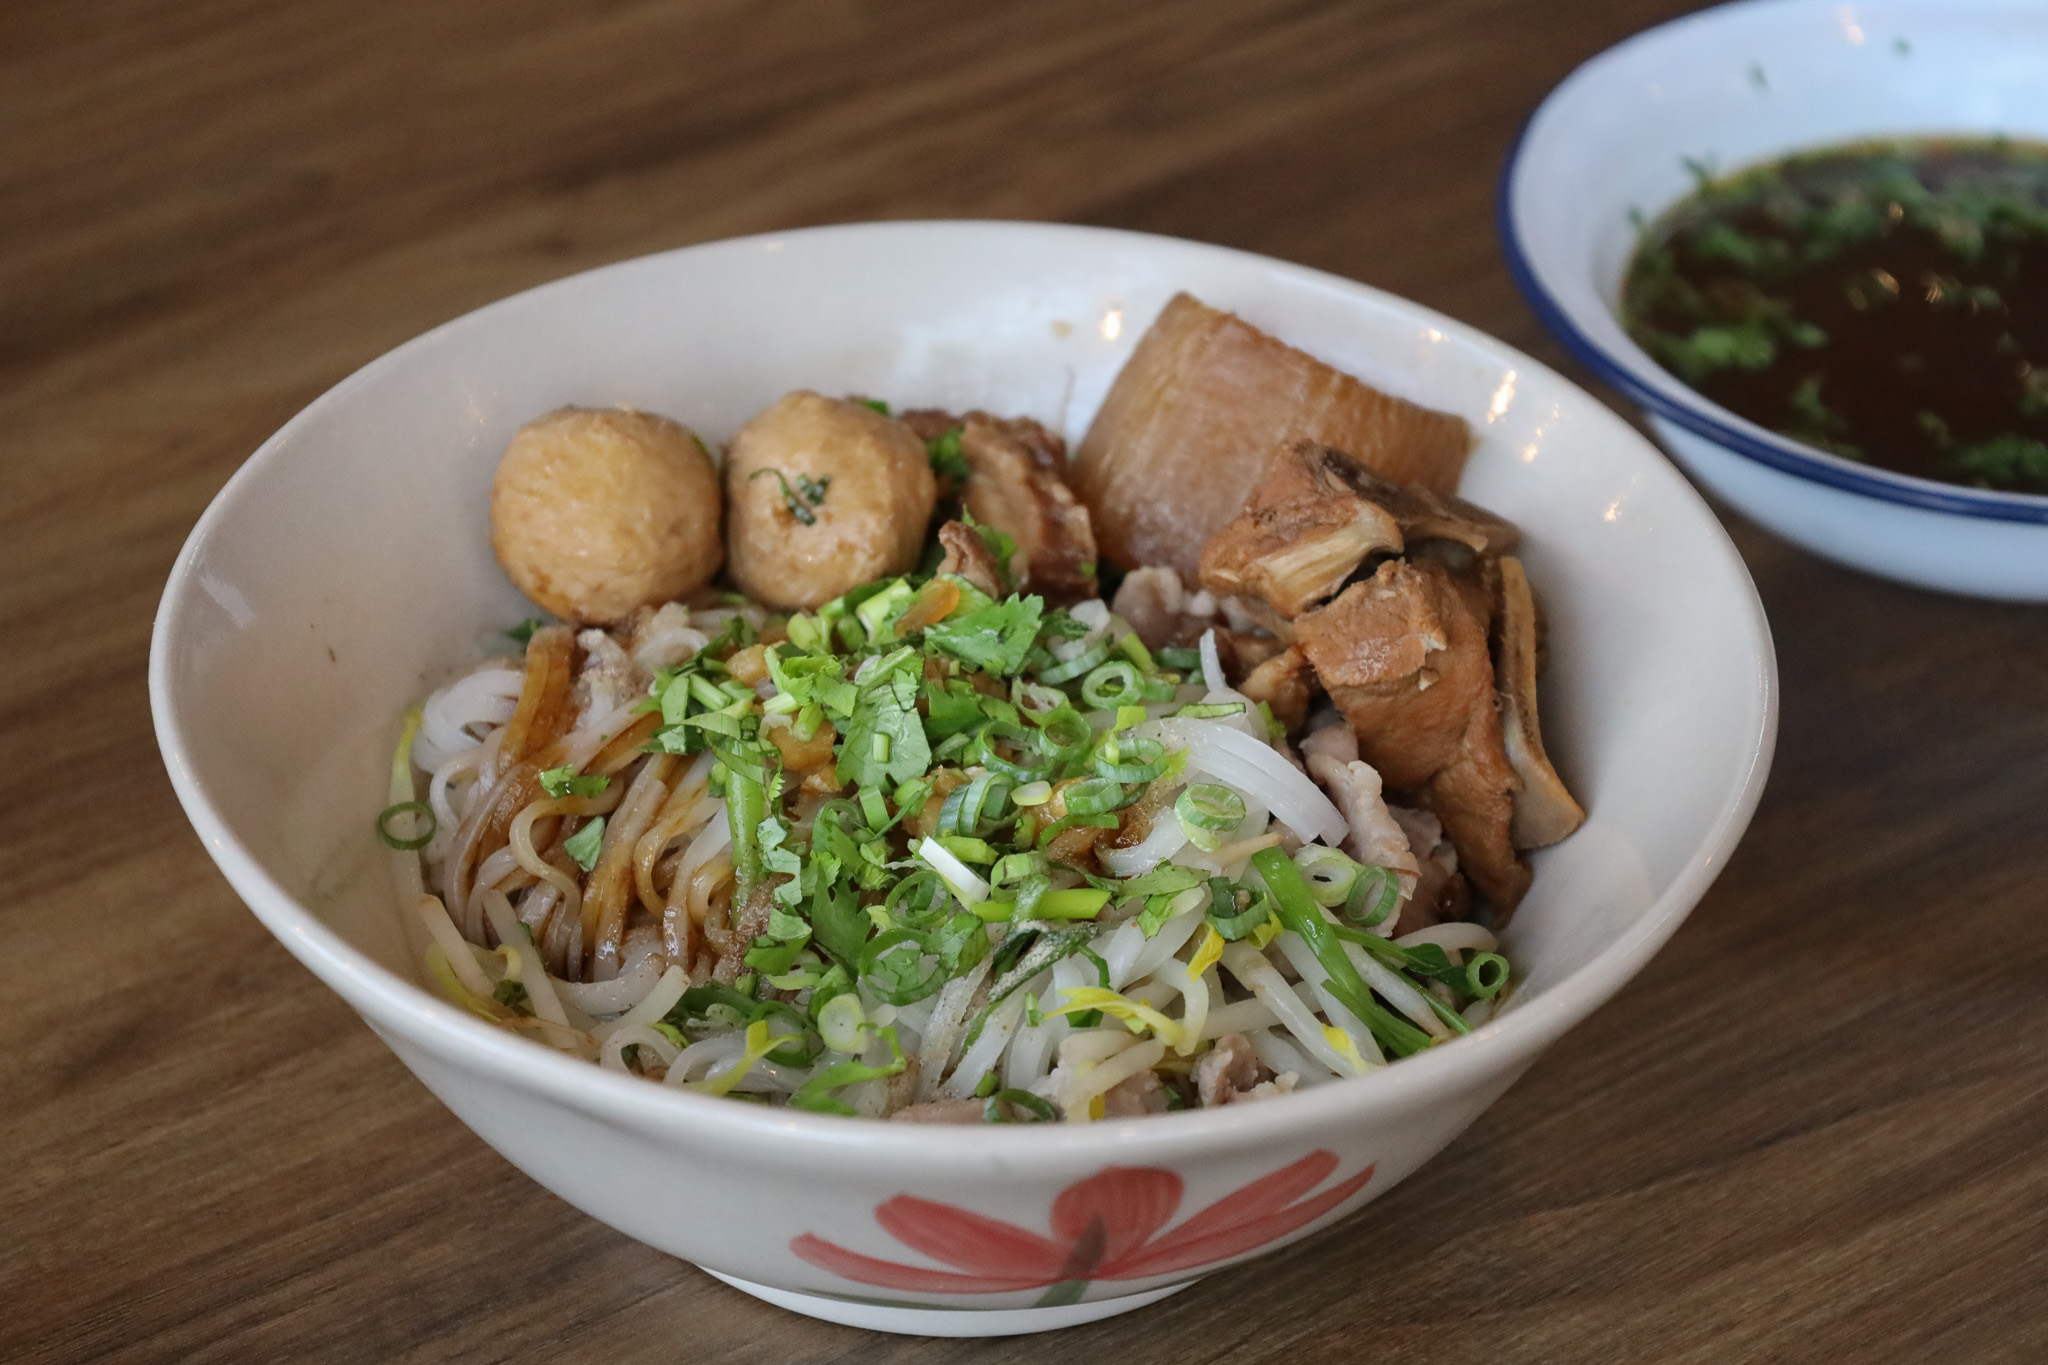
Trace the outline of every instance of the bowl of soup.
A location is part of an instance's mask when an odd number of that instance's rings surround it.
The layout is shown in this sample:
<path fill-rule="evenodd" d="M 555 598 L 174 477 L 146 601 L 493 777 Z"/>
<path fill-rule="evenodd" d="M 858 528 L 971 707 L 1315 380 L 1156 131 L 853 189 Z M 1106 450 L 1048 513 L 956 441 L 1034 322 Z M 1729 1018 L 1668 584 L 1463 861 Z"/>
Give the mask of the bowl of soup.
<path fill-rule="evenodd" d="M 1538 316 L 1582 361 L 1642 408 L 1660 442 L 1696 480 L 1742 513 L 1795 543 L 1859 570 L 1938 590 L 2014 600 L 2048 600 L 2048 82 L 2048 10 L 2007 0 L 1845 5 L 1791 1 L 1725 5 L 1648 31 L 1589 61 L 1552 92 L 1531 118 L 1502 175 L 1498 220 L 1510 268 Z"/>
<path fill-rule="evenodd" d="M 539 1184 L 592 1216 L 774 1303 L 834 1321 L 926 1335 L 1039 1331 L 1141 1307 L 1205 1276 L 1251 1277 L 1238 1263 L 1357 1212 L 1442 1149 L 1567 1031 L 1622 988 L 1677 928 L 1723 866 L 1756 805 L 1776 734 L 1775 670 L 1768 627 L 1742 561 L 1703 501 L 1638 432 L 1543 365 L 1457 322 L 1353 282 L 1222 247 L 1039 223 L 852 224 L 695 246 L 560 280 L 454 321 L 385 355 L 317 400 L 256 451 L 205 512 L 172 571 L 156 621 L 150 686 L 159 742 L 179 798 L 225 877 L 287 949 L 345 1000 L 454 1114 Z M 751 420 L 798 389 L 915 409 L 1005 413 L 1076 441 L 1093 428 L 1140 341 L 1181 291 L 1385 395 L 1454 418 L 1472 439 L 1455 493 L 1511 522 L 1548 623 L 1542 742 L 1586 816 L 1576 833 L 1530 855 L 1532 881 L 1497 937 L 1517 983 L 1497 1014 L 1386 1067 L 1250 1102 L 1129 1116 L 1076 1101 L 1053 1123 L 1019 1099 L 1001 1123 L 913 1123 L 863 1116 L 855 1090 L 842 1106 L 756 1103 L 691 1082 L 680 1052 L 615 1068 L 544 1044 L 504 977 L 467 996 L 432 966 L 514 959 L 446 932 L 421 945 L 417 817 L 389 806 L 408 708 L 452 677 L 515 648 L 504 633 L 553 595 L 544 582 L 527 599 L 493 546 L 493 476 L 537 418 L 565 407 L 662 414 L 732 455 Z M 857 468 L 779 458 L 789 482 L 740 480 L 806 533 L 851 509 Z M 624 762 L 664 715 L 615 694 Z M 477 713 L 517 718 L 511 697 L 474 671 Z M 904 731 L 854 754 L 880 764 L 925 741 Z M 579 1009 L 612 1010 L 591 998 L 634 972 L 575 986 Z M 513 926 L 495 940 L 526 968 L 535 947 Z M 755 983 L 801 969 L 801 958 L 754 965 Z M 789 1001 L 756 993 L 743 1003 L 789 1020 Z M 850 402 L 840 416 L 881 431 L 882 415 Z M 917 906 L 868 901 L 907 926 Z M 751 801 L 733 767 L 722 780 L 729 799 Z M 839 1088 L 824 1051 L 815 1096 Z M 522 974 L 532 1005 L 556 985 Z M 700 460 L 686 436 L 662 449 Z M 550 626 L 521 646 L 531 664 Z M 1082 1007 L 1123 1008 L 1100 990 Z M 605 491 L 592 476 L 562 496 Z"/>

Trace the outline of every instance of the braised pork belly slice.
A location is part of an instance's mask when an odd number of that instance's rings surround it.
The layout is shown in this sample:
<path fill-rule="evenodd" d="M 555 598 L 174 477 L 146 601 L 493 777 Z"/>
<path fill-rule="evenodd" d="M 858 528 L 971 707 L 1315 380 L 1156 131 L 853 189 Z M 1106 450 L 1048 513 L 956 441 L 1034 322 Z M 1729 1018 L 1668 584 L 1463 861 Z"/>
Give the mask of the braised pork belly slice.
<path fill-rule="evenodd" d="M 1260 597 L 1284 618 L 1292 618 L 1336 592 L 1370 555 L 1401 553 L 1406 544 L 1397 520 L 1382 506 L 1357 494 L 1335 467 L 1343 456 L 1306 440 L 1275 451 L 1244 512 L 1219 531 L 1204 548 L 1198 569 L 1203 586 L 1217 594 Z"/>
<path fill-rule="evenodd" d="M 1509 828 L 1519 781 L 1506 756 L 1486 618 L 1474 606 L 1484 602 L 1483 588 L 1461 583 L 1435 559 L 1388 560 L 1365 582 L 1352 584 L 1330 603 L 1295 618 L 1296 641 L 1357 738 L 1361 758 L 1377 771 L 1389 789 L 1412 793 L 1443 823 L 1465 873 L 1505 917 L 1527 890 L 1531 872 L 1510 843 Z"/>
<path fill-rule="evenodd" d="M 1448 493 L 1456 487 L 1473 441 L 1464 420 L 1389 396 L 1242 321 L 1183 294 L 1176 295 L 1148 329 L 1115 380 L 1073 459 L 1073 486 L 1094 514 L 1094 530 L 1106 557 L 1124 568 L 1166 564 L 1194 583 L 1203 545 L 1242 511 L 1274 447 L 1305 438 L 1345 450 L 1386 478 Z"/>
<path fill-rule="evenodd" d="M 1273 451 L 1243 510 L 1205 545 L 1200 562 L 1201 583 L 1214 593 L 1261 599 L 1283 618 L 1292 618 L 1333 594 L 1374 555 L 1403 553 L 1414 542 L 1447 541 L 1484 556 L 1495 556 L 1517 545 L 1520 532 L 1510 523 L 1456 497 L 1380 479 L 1339 449 L 1304 440 L 1291 442 Z"/>
<path fill-rule="evenodd" d="M 1001 599 L 1009 594 L 1004 584 L 1004 571 L 982 537 L 976 530 L 957 520 L 949 520 L 941 526 L 937 538 L 945 553 L 937 569 L 938 574 L 955 574 L 989 597 Z"/>
<path fill-rule="evenodd" d="M 1097 546 L 1089 512 L 1065 482 L 1066 454 L 1062 438 L 1030 418 L 1001 419 L 976 410 L 959 416 L 930 408 L 903 413 L 901 419 L 929 442 L 957 429 L 961 454 L 970 472 L 960 492 L 963 507 L 978 523 L 1008 534 L 1018 547 L 1018 563 L 1010 566 L 1020 586 L 1062 605 L 1097 595 Z"/>
<path fill-rule="evenodd" d="M 1539 632 L 1535 599 L 1521 562 L 1512 556 L 1498 561 L 1502 606 L 1498 635 L 1497 688 L 1502 697 L 1503 738 L 1507 757 L 1523 787 L 1515 798 L 1510 834 L 1515 847 L 1527 849 L 1557 843 L 1584 823 L 1585 813 L 1563 784 L 1547 756 L 1540 733 L 1536 689 Z"/>
<path fill-rule="evenodd" d="M 1313 673 L 1299 647 L 1288 645 L 1248 670 L 1237 684 L 1237 690 L 1255 703 L 1264 702 L 1290 735 L 1299 735 L 1306 723 L 1312 698 Z"/>

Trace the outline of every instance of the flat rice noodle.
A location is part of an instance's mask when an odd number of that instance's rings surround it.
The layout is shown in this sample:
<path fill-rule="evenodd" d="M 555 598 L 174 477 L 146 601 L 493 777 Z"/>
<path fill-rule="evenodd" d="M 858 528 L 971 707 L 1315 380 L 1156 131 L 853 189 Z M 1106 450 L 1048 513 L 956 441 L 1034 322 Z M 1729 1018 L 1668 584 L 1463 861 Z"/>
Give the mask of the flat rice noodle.
<path fill-rule="evenodd" d="M 1090 512 L 1101 553 L 1125 569 L 1148 565 L 1172 566 L 1192 588 L 1205 542 L 1242 511 L 1271 451 L 1285 442 L 1306 439 L 1339 449 L 1382 478 L 1447 494 L 1455 490 L 1473 442 L 1464 420 L 1386 395 L 1241 321 L 1181 293 L 1168 302 L 1119 374 L 1074 458 L 1071 480 Z"/>
<path fill-rule="evenodd" d="M 641 715 L 605 743 L 583 768 L 585 773 L 612 775 L 630 765 L 642 756 L 642 747 L 661 723 L 660 713 L 650 712 Z"/>
<path fill-rule="evenodd" d="M 530 804 L 547 796 L 538 779 L 545 766 L 561 757 L 562 742 L 558 738 L 532 760 L 520 762 L 507 771 L 491 791 L 487 805 L 465 822 L 447 877 L 452 903 L 458 906 L 467 905 L 474 870 L 484 860 L 507 844 L 512 821 Z"/>
<path fill-rule="evenodd" d="M 498 771 L 502 774 L 566 734 L 573 721 L 574 637 L 568 626 L 557 624 L 537 629 L 528 642 L 525 673 L 514 713 L 504 728 L 498 754 Z"/>
<path fill-rule="evenodd" d="M 629 798 L 613 816 L 613 824 L 606 829 L 599 858 L 585 881 L 581 912 L 586 971 L 598 980 L 600 970 L 618 967 L 627 916 L 633 900 L 635 852 L 639 841 L 667 796 L 664 788 L 657 794 L 675 765 L 674 755 L 652 755 L 634 781 L 635 800 Z"/>

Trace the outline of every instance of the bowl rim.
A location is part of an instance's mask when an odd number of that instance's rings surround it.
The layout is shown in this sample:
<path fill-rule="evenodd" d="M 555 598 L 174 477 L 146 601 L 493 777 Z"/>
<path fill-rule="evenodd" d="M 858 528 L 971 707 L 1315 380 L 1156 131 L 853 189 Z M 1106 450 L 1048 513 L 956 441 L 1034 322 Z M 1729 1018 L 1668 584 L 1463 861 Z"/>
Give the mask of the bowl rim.
<path fill-rule="evenodd" d="M 1548 285 L 1525 242 L 1516 208 L 1524 157 L 1543 120 L 1567 94 L 1613 73 L 1624 57 L 1694 38 L 1701 29 L 1742 22 L 1767 10 L 1777 13 L 1799 8 L 1830 13 L 1843 8 L 1833 0 L 1732 0 L 1673 19 L 1627 37 L 1583 62 L 1554 87 L 1520 125 L 1496 183 L 1495 225 L 1509 275 L 1540 322 L 1578 361 L 1641 408 L 1727 450 L 1780 471 L 1844 491 L 1922 510 L 2024 524 L 2048 524 L 2048 495 L 1976 489 L 1862 464 L 1812 447 L 1761 427 L 1691 389 L 1629 341 L 1620 351 L 1605 345 L 1581 324 L 1573 308 Z M 1989 9 L 2024 9 L 2039 0 L 1971 0 L 1974 6 Z"/>
<path fill-rule="evenodd" d="M 372 359 L 297 412 L 233 473 L 195 523 L 170 571 L 152 629 L 148 684 L 155 735 L 176 795 L 200 839 L 231 886 L 274 936 L 390 1043 L 389 1030 L 455 1066 L 658 1136 L 716 1136 L 775 1149 L 852 1149 L 872 1158 L 1016 1169 L 1246 1145 L 1298 1146 L 1297 1132 L 1365 1109 L 1390 1115 L 1519 1074 L 1536 1054 L 1614 995 L 1672 935 L 1714 880 L 1751 819 L 1768 776 L 1779 724 L 1778 672 L 1768 621 L 1745 564 L 1703 498 L 1662 458 L 1644 458 L 1641 474 L 1703 519 L 1720 572 L 1732 576 L 1756 670 L 1748 688 L 1754 725 L 1740 772 L 1685 862 L 1631 926 L 1574 971 L 1466 1037 L 1347 1084 L 1313 1087 L 1278 1103 L 1179 1112 L 1126 1121 L 1006 1127 L 901 1124 L 735 1103 L 619 1075 L 497 1030 L 378 963 L 331 928 L 276 880 L 232 830 L 198 774 L 181 727 L 172 671 L 184 614 L 196 604 L 198 565 L 210 540 L 267 464 L 280 459 L 299 431 L 450 330 L 476 326 L 537 296 L 680 254 L 858 234 L 1048 234 L 1196 250 L 1399 314 L 1523 373 L 1535 372 L 1585 398 L 1587 418 L 1654 456 L 1656 449 L 1614 412 L 1560 374 L 1473 327 L 1358 281 L 1234 248 L 1118 229 L 998 220 L 904 220 L 831 225 L 716 240 L 622 260 L 535 286 L 458 316 Z"/>

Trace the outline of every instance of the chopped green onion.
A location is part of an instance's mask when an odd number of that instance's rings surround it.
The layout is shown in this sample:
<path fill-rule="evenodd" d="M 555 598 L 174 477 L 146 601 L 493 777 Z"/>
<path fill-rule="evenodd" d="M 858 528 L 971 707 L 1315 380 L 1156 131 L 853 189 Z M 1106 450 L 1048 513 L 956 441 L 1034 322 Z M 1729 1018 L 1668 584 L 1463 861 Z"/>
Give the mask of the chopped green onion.
<path fill-rule="evenodd" d="M 1246 808 L 1243 796 L 1231 789 L 1216 783 L 1196 782 L 1185 789 L 1176 800 L 1174 810 L 1183 825 L 1210 832 L 1219 833 L 1233 830 L 1246 819 Z"/>
<path fill-rule="evenodd" d="M 1031 877 L 1045 874 L 1046 863 L 1043 855 L 1027 852 L 1019 852 L 1004 856 L 993 865 L 989 874 L 989 881 L 992 889 L 1001 891 L 1013 889 Z"/>
<path fill-rule="evenodd" d="M 938 874 L 927 869 L 917 869 L 896 883 L 887 894 L 883 907 L 892 920 L 903 926 L 916 930 L 935 928 L 951 911 L 950 892 Z"/>
<path fill-rule="evenodd" d="M 1073 658 L 1041 669 L 1039 675 L 1041 682 L 1054 684 L 1063 683 L 1088 674 L 1108 658 L 1108 648 L 1102 641 L 1096 641 Z"/>
<path fill-rule="evenodd" d="M 1044 804 L 1050 799 L 1052 788 L 1049 782 L 1042 780 L 1027 783 L 1014 789 L 1010 795 L 1011 802 L 1020 807 L 1031 807 Z"/>
<path fill-rule="evenodd" d="M 1067 810 L 1077 815 L 1097 815 L 1120 809 L 1131 803 L 1131 798 L 1125 792 L 1122 784 L 1112 778 L 1098 777 L 1078 781 L 1065 788 L 1063 795 Z"/>
<path fill-rule="evenodd" d="M 1238 888 L 1223 878 L 1217 876 L 1209 881 L 1210 902 L 1205 915 L 1206 920 L 1226 941 L 1237 942 L 1250 935 L 1271 917 L 1271 898 L 1262 891 L 1250 894 L 1247 907 L 1239 912 L 1236 899 Z"/>
<path fill-rule="evenodd" d="M 1054 758 L 1063 761 L 1075 757 L 1084 752 L 1094 739 L 1093 729 L 1083 714 L 1070 706 L 1062 705 L 1038 717 L 1040 741 L 1050 752 Z"/>
<path fill-rule="evenodd" d="M 870 1065 L 854 1060 L 839 1063 L 811 1078 L 789 1098 L 790 1106 L 808 1111 L 853 1116 L 856 1112 L 851 1106 L 832 1097 L 831 1091 L 852 1084 L 894 1076 L 904 1071 L 906 1061 L 895 1027 L 880 1029 L 880 1035 L 891 1051 L 890 1061 L 879 1065 Z"/>
<path fill-rule="evenodd" d="M 1132 702 L 1143 693 L 1138 667 L 1128 661 L 1118 660 L 1103 663 L 1089 672 L 1081 685 L 1081 699 L 1093 708 L 1110 709 Z"/>
<path fill-rule="evenodd" d="M 1050 1103 L 1027 1090 L 1011 1088 L 994 1091 L 984 1100 L 983 1117 L 987 1123 L 1038 1122 L 1056 1122 L 1059 1116 Z M 1031 1117 L 1021 1120 L 1010 1117 L 1005 1109 L 1005 1105 L 1012 1105 L 1026 1111 Z"/>
<path fill-rule="evenodd" d="M 1310 894 L 1317 904 L 1327 908 L 1343 905 L 1359 879 L 1360 865 L 1339 850 L 1324 845 L 1310 844 L 1299 849 L 1294 856 L 1294 863 L 1300 871 Z"/>
<path fill-rule="evenodd" d="M 418 850 L 426 846 L 434 836 L 437 826 L 436 818 L 428 805 L 417 800 L 402 802 L 389 806 L 377 817 L 376 828 L 380 839 L 392 848 L 404 851 Z M 401 836 L 394 827 L 393 821 L 408 816 L 414 818 L 414 828 L 424 830 L 413 837 Z"/>
<path fill-rule="evenodd" d="M 1077 826 L 1089 826 L 1108 829 L 1119 828 L 1120 821 L 1112 814 L 1099 814 L 1073 813 L 1052 822 L 1039 831 L 1037 838 L 1038 848 L 1046 848 L 1058 834 Z"/>
<path fill-rule="evenodd" d="M 1506 986 L 1510 975 L 1510 967 L 1506 959 L 1499 954 L 1488 952 L 1478 952 L 1464 965 L 1465 987 L 1466 993 L 1481 999 L 1492 999 Z"/>
<path fill-rule="evenodd" d="M 947 974 L 942 964 L 935 963 L 927 973 L 921 966 L 925 951 L 922 935 L 907 929 L 896 929 L 880 935 L 867 944 L 861 955 L 859 976 L 864 987 L 885 1003 L 900 1006 L 914 1003 L 935 993 L 944 984 Z"/>
<path fill-rule="evenodd" d="M 1163 774 L 1167 765 L 1164 745 L 1159 741 L 1146 738 L 1126 738 L 1112 750 L 1108 745 L 1097 756 L 1094 767 L 1100 777 L 1119 783 L 1149 783 Z"/>
<path fill-rule="evenodd" d="M 984 772 L 949 792 L 941 809 L 938 825 L 940 834 L 975 835 L 984 820 L 998 819 L 1004 808 L 1009 788 L 1008 779 L 996 773 Z"/>
<path fill-rule="evenodd" d="M 939 844 L 965 863 L 987 865 L 996 862 L 1001 856 L 993 846 L 983 839 L 962 835 L 942 835 L 937 837 Z"/>
<path fill-rule="evenodd" d="M 1031 916 L 1040 919 L 1090 919 L 1095 917 L 1110 900 L 1111 892 L 1086 887 L 1048 891 L 1040 896 Z"/>
<path fill-rule="evenodd" d="M 1187 647 L 1166 647 L 1156 651 L 1158 661 L 1166 667 L 1184 672 L 1191 672 L 1201 668 L 1201 658 L 1199 649 Z"/>
<path fill-rule="evenodd" d="M 1174 713 L 1175 718 L 1200 719 L 1210 719 L 1231 716 L 1243 713 L 1246 708 L 1243 702 L 1218 702 L 1216 703 L 1191 703 L 1178 709 Z"/>
<path fill-rule="evenodd" d="M 848 1053 L 856 1053 L 864 1046 L 866 1017 L 857 994 L 849 992 L 833 996 L 817 1014 L 819 1033 L 828 1049 Z"/>
<path fill-rule="evenodd" d="M 1016 781 L 1028 781 L 1040 776 L 1044 770 L 1044 764 L 1033 764 L 1004 756 L 997 748 L 997 741 L 1006 742 L 1012 750 L 1036 756 L 1043 752 L 1038 737 L 1041 732 L 1014 722 L 992 720 L 983 725 L 976 735 L 969 752 L 970 760 Z"/>
<path fill-rule="evenodd" d="M 1385 922 L 1398 908 L 1401 895 L 1399 876 L 1391 869 L 1374 865 L 1362 865 L 1339 912 L 1340 918 L 1351 924 L 1370 929 Z"/>

